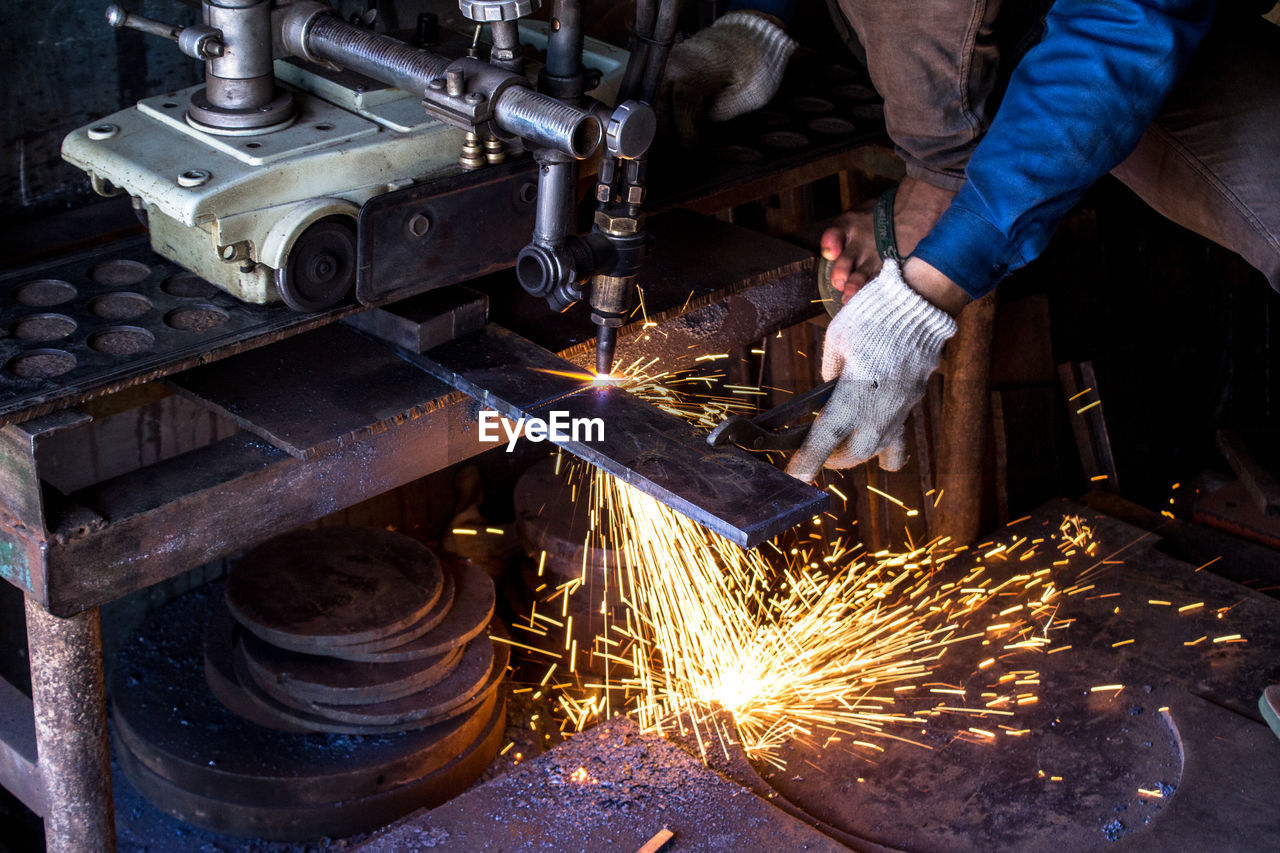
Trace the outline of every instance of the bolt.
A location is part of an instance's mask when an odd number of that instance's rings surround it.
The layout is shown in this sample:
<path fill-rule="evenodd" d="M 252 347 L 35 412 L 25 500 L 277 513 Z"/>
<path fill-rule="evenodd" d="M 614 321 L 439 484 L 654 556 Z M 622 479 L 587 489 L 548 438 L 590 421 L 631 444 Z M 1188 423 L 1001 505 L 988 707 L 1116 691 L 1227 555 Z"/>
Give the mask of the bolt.
<path fill-rule="evenodd" d="M 431 224 L 429 218 L 422 214 L 416 214 L 409 219 L 407 226 L 409 233 L 414 237 L 422 237 L 429 231 Z"/>
<path fill-rule="evenodd" d="M 427 85 L 430 90 L 439 91 L 445 89 L 446 84 L 442 78 L 437 77 L 429 80 Z"/>
<path fill-rule="evenodd" d="M 460 97 L 464 95 L 466 90 L 465 83 L 465 78 L 462 69 L 458 68 L 449 68 L 446 72 L 446 85 L 449 96 L 454 97 Z"/>
<path fill-rule="evenodd" d="M 479 92 L 471 92 L 465 96 L 465 99 L 468 104 L 477 105 L 481 103 L 485 100 L 485 96 Z"/>
<path fill-rule="evenodd" d="M 180 173 L 177 177 L 177 183 L 180 187 L 189 188 L 199 187 L 207 183 L 211 179 L 212 175 L 208 170 L 202 169 L 191 169 Z"/>

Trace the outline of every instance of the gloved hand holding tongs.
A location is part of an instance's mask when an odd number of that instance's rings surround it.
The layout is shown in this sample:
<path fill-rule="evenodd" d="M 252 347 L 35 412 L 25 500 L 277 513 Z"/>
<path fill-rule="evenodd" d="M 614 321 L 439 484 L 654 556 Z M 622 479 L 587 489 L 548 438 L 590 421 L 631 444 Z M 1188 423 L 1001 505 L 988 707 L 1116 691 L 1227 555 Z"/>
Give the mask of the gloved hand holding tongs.
<path fill-rule="evenodd" d="M 726 420 L 708 438 L 713 445 L 731 440 L 748 449 L 796 450 L 786 472 L 805 482 L 813 480 L 824 465 L 830 468 L 854 467 L 877 455 L 883 470 L 900 470 L 907 458 L 903 431 L 907 414 L 923 396 L 928 378 L 939 364 L 943 346 L 956 332 L 955 314 L 963 303 L 938 307 L 904 280 L 902 269 L 914 266 L 926 291 L 937 271 L 919 260 L 900 262 L 892 225 L 892 196 L 876 210 L 877 246 L 883 264 L 878 274 L 846 300 L 828 327 L 823 350 L 822 374 L 826 384 L 750 421 L 739 417 Z M 831 261 L 829 257 L 819 268 L 819 288 L 830 307 L 840 306 L 840 298 L 830 284 Z M 774 431 L 824 403 L 824 407 L 812 424 Z"/>
<path fill-rule="evenodd" d="M 788 474 L 807 482 L 814 479 L 824 464 L 831 468 L 850 468 L 878 455 L 881 468 L 892 471 L 902 468 L 907 458 L 903 433 L 905 418 L 923 395 L 929 375 L 937 368 L 944 343 L 955 333 L 956 325 L 950 314 L 933 305 L 904 282 L 898 261 L 886 260 L 879 275 L 850 298 L 829 326 L 823 348 L 822 377 L 836 382 L 830 398 L 787 467 Z"/>

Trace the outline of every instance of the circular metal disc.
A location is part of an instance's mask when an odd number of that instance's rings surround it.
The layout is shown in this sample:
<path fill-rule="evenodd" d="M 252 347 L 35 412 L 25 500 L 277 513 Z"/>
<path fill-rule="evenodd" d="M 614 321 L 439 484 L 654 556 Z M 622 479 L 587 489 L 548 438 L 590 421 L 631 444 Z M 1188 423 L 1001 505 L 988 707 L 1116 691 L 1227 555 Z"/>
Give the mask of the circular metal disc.
<path fill-rule="evenodd" d="M 498 700 L 478 738 L 461 748 L 447 764 L 407 783 L 367 796 L 346 795 L 327 803 L 281 806 L 263 802 L 250 803 L 233 801 L 185 789 L 151 770 L 124 744 L 116 751 L 125 776 L 152 804 L 176 818 L 213 831 L 276 841 L 306 841 L 326 837 L 342 837 L 379 828 L 417 809 L 436 807 L 466 789 L 484 770 L 496 755 L 505 735 L 505 704 Z"/>
<path fill-rule="evenodd" d="M 494 644 L 485 637 L 485 642 L 493 647 L 493 660 L 486 679 L 470 697 L 454 705 L 431 711 L 417 709 L 407 721 L 391 724 L 348 722 L 319 714 L 317 705 L 308 710 L 292 707 L 275 699 L 253 680 L 240 653 L 235 654 L 235 674 L 242 692 L 268 717 L 279 721 L 280 726 L 293 730 L 300 726 L 314 732 L 360 735 L 375 735 L 407 731 L 437 724 L 468 712 L 483 702 L 500 684 L 509 658 L 509 650 L 505 644 Z M 353 711 L 361 710 L 361 706 L 344 706 Z"/>
<path fill-rule="evenodd" d="M 305 653 L 329 654 L 332 647 L 379 640 L 402 631 L 425 617 L 442 594 L 444 576 L 438 559 L 426 547 L 404 535 L 371 528 L 335 527 L 296 531 L 274 539 L 247 553 L 231 570 L 226 587 L 228 607 L 237 620 L 260 638 L 280 647 Z"/>
<path fill-rule="evenodd" d="M 481 633 L 493 616 L 496 598 L 493 582 L 484 572 L 473 567 L 460 567 L 456 570 L 453 606 L 436 627 L 404 643 L 387 648 L 383 642 L 335 647 L 328 651 L 329 655 L 347 660 L 381 662 L 420 660 L 433 657 L 462 646 Z"/>
<path fill-rule="evenodd" d="M 419 661 L 383 663 L 356 662 L 315 655 L 307 655 L 277 648 L 246 632 L 241 637 L 249 670 L 254 680 L 275 697 L 286 704 L 320 702 L 339 704 L 367 704 L 395 699 L 420 691 L 444 679 L 457 664 L 460 657 L 459 649 Z"/>
<path fill-rule="evenodd" d="M 371 726 L 392 726 L 410 724 L 426 719 L 436 718 L 464 705 L 480 693 L 488 681 L 494 662 L 494 643 L 486 637 L 479 637 L 468 644 L 458 664 L 445 679 L 420 691 L 399 698 L 371 704 L 351 705 L 310 703 L 311 712 L 321 717 L 343 723 Z"/>
<path fill-rule="evenodd" d="M 457 572 L 447 564 L 443 564 L 444 584 L 441 596 L 423 618 L 401 631 L 380 640 L 337 647 L 328 651 L 330 656 L 346 660 L 379 662 L 401 660 L 418 660 L 433 655 L 419 655 L 415 657 L 401 657 L 383 658 L 369 655 L 373 652 L 400 648 L 437 628 L 453 611 L 456 600 L 460 608 L 470 608 L 471 604 L 457 598 Z"/>
<path fill-rule="evenodd" d="M 360 738 L 347 735 L 285 732 L 264 727 L 233 712 L 212 696 L 199 665 L 201 646 L 205 647 L 206 666 L 219 646 L 229 649 L 231 633 L 238 629 L 225 611 L 220 589 L 201 588 L 174 601 L 121 649 L 112 677 L 113 719 L 118 744 L 124 744 L 153 772 L 182 787 L 221 800 L 276 806 L 329 803 L 375 794 L 410 782 L 447 764 L 479 736 L 490 713 L 501 700 L 499 691 L 491 690 L 472 710 L 438 725 L 400 733 Z M 208 621 L 206 637 L 191 627 Z M 255 707 L 246 697 L 242 704 Z"/>
<path fill-rule="evenodd" d="M 234 715 L 264 728 L 299 733 L 312 732 L 310 728 L 296 723 L 290 724 L 273 716 L 247 695 L 239 683 L 234 670 L 234 649 L 237 633 L 244 631 L 231 616 L 225 605 L 225 598 L 221 597 L 213 605 L 205 629 L 204 654 L 204 672 L 206 685 L 213 697 Z"/>

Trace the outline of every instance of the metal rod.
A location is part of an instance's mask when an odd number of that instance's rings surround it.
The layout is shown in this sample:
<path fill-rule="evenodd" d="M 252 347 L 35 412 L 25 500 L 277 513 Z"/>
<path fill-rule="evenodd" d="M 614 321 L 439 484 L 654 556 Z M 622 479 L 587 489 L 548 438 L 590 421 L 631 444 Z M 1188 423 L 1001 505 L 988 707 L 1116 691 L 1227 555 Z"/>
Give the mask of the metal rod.
<path fill-rule="evenodd" d="M 494 105 L 494 115 L 501 129 L 520 137 L 535 148 L 543 147 L 565 152 L 579 159 L 587 158 L 599 146 L 603 133 L 599 120 L 590 113 L 524 87 L 510 87 L 503 92 Z"/>
<path fill-rule="evenodd" d="M 555 0 L 552 11 L 552 24 L 548 36 L 546 73 L 551 76 L 562 78 L 571 78 L 578 74 L 581 68 L 583 37 L 581 0 Z"/>
<path fill-rule="evenodd" d="M 515 20 L 490 22 L 490 29 L 492 41 L 492 48 L 490 56 L 490 63 L 514 72 L 524 74 L 524 61 L 522 49 L 519 41 L 518 24 Z"/>
<path fill-rule="evenodd" d="M 370 33 L 345 23 L 328 14 L 318 14 L 305 27 L 301 53 L 365 75 L 417 95 L 424 95 L 431 80 L 444 77 L 451 61 L 432 52 L 414 47 L 391 37 Z M 602 135 L 601 123 L 592 114 L 521 85 L 513 85 L 501 90 L 493 102 L 493 116 L 502 130 L 520 137 L 535 147 L 553 148 L 581 159 L 591 155 L 599 145 Z"/>
<path fill-rule="evenodd" d="M 657 0 L 636 0 L 635 25 L 630 54 L 619 89 L 619 103 L 637 98 L 647 62 L 649 39 L 651 40 Z"/>
<path fill-rule="evenodd" d="M 48 853 L 114 853 L 115 839 L 99 609 L 92 608 L 66 619 L 53 616 L 32 598 L 26 597 L 26 616 L 38 761 L 45 788 L 45 834 Z"/>
<path fill-rule="evenodd" d="M 413 94 L 421 96 L 425 91 L 428 81 L 444 76 L 450 60 L 434 53 L 414 47 L 390 37 L 372 33 L 350 25 L 330 15 L 318 15 L 308 27 L 306 33 L 306 47 L 313 55 L 349 70 L 355 71 Z"/>
<path fill-rule="evenodd" d="M 168 24 L 152 18 L 129 12 L 117 4 L 112 3 L 106 8 L 106 17 L 109 25 L 115 28 L 127 28 L 168 39 L 177 42 L 183 26 Z"/>
<path fill-rule="evenodd" d="M 573 205 L 573 190 L 576 179 L 576 171 L 574 162 L 545 156 L 540 164 L 540 177 L 536 205 L 536 216 L 533 234 L 534 241 L 547 246 L 558 247 L 562 245 L 568 233 Z"/>

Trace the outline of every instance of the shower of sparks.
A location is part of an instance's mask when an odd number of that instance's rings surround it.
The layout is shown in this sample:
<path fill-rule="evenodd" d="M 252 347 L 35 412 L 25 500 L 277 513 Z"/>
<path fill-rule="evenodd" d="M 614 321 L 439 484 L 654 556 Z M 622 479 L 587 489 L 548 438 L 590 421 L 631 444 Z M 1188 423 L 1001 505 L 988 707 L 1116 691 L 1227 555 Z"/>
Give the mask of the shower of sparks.
<path fill-rule="evenodd" d="M 576 462 L 559 466 L 577 496 L 585 497 L 591 521 L 580 578 L 542 586 L 528 618 L 513 627 L 545 638 L 551 629 L 563 630 L 565 656 L 550 665 L 533 695 L 552 694 L 568 728 L 581 729 L 599 717 L 628 712 L 649 732 L 691 732 L 704 751 L 733 741 L 752 757 L 782 767 L 781 748 L 788 741 L 838 746 L 872 755 L 884 750 L 884 739 L 914 742 L 927 722 L 975 743 L 1028 734 L 1013 722 L 1019 710 L 1038 703 L 1039 671 L 1020 662 L 1022 655 L 1069 650 L 1051 640 L 1059 598 L 1094 589 L 1077 574 L 1065 590 L 1054 579 L 1076 554 L 1096 567 L 1120 561 L 1096 561 L 1098 546 L 1088 521 L 1067 516 L 1056 531 L 1044 526 L 1019 536 L 1023 519 L 1011 523 L 1010 539 L 956 549 L 939 540 L 898 552 L 865 553 L 861 545 L 815 516 L 813 530 L 783 536 L 752 552 L 738 547 L 612 476 Z M 726 385 L 713 374 L 659 372 L 655 360 L 624 365 L 607 380 L 698 427 L 711 428 L 731 413 L 750 410 L 752 389 Z M 569 597 L 592 585 L 587 553 L 617 555 L 601 574 L 606 584 L 595 624 L 574 630 Z M 1014 563 L 1050 551 L 1051 568 L 1016 573 L 988 571 L 989 565 Z M 952 684 L 941 680 L 943 657 L 965 645 L 971 653 Z M 577 671 L 588 661 L 603 678 Z M 1124 685 L 1100 685 L 1094 691 L 1119 691 Z M 607 605 L 610 597 L 623 603 L 620 614 Z M 1238 635 L 1225 635 L 1214 642 L 1236 642 Z M 536 575 L 543 579 L 544 553 Z"/>
<path fill-rule="evenodd" d="M 927 720 L 954 717 L 954 735 L 982 742 L 1027 732 L 1011 724 L 1018 709 L 1036 704 L 1039 673 L 1034 667 L 1016 668 L 1016 655 L 1048 650 L 1060 591 L 1044 569 L 1002 580 L 988 572 L 983 555 L 1006 561 L 1017 551 L 1053 541 L 1060 551 L 1093 550 L 1088 526 L 1073 518 L 1032 545 L 1026 536 L 965 557 L 937 541 L 908 551 L 868 553 L 839 536 L 785 548 L 777 541 L 754 552 L 742 549 L 611 476 L 583 466 L 565 466 L 593 509 L 588 551 L 616 553 L 618 562 L 603 574 L 625 606 L 622 618 L 609 624 L 607 607 L 601 607 L 603 630 L 580 647 L 606 675 L 583 691 L 561 690 L 557 700 L 572 729 L 620 710 L 630 714 L 649 732 L 691 731 L 704 751 L 720 743 L 738 743 L 750 756 L 781 766 L 780 747 L 792 740 L 873 753 L 883 750 L 881 739 L 912 740 Z M 985 660 L 971 668 L 985 680 L 966 686 L 939 681 L 938 667 L 951 648 L 964 644 L 980 649 Z M 563 623 L 569 597 L 586 582 L 584 577 L 564 584 L 535 607 L 526 629 Z M 552 618 L 538 611 L 550 607 L 558 611 Z"/>
<path fill-rule="evenodd" d="M 699 428 L 710 429 L 731 414 L 751 411 L 753 407 L 751 398 L 760 394 L 759 389 L 724 384 L 722 375 L 697 371 L 669 372 L 658 368 L 659 358 L 639 359 L 629 364 L 618 367 L 607 381 L 645 400 L 658 408 Z"/>
<path fill-rule="evenodd" d="M 1002 581 L 988 573 L 984 562 L 1030 553 L 1049 540 L 1065 555 L 1093 552 L 1092 531 L 1080 519 L 1065 519 L 1059 532 L 1002 543 L 986 542 L 966 555 L 937 541 L 902 552 L 868 554 L 844 536 L 809 533 L 792 548 L 785 536 L 754 552 L 740 548 L 608 474 L 577 464 L 562 466 L 576 494 L 586 496 L 591 525 L 584 553 L 615 553 L 618 563 L 602 573 L 625 609 L 612 623 L 605 605 L 593 639 L 573 637 L 567 600 L 588 582 L 585 556 L 582 576 L 553 588 L 534 606 L 521 630 L 545 635 L 550 626 L 564 629 L 568 661 L 553 664 L 538 687 L 559 688 L 558 705 L 570 727 L 580 729 L 597 717 L 624 710 L 650 732 L 691 731 L 703 748 L 735 741 L 751 756 L 782 766 L 778 748 L 790 740 L 879 752 L 881 739 L 911 740 L 926 719 L 956 716 L 955 735 L 982 742 L 1027 732 L 1008 724 L 1018 708 L 1036 703 L 1037 670 L 990 668 L 1022 652 L 1048 649 L 1059 590 L 1045 571 L 1021 573 Z M 712 374 L 659 372 L 654 361 L 625 364 L 609 380 L 697 427 L 711 428 L 727 415 L 750 408 L 748 389 L 724 385 Z M 942 657 L 960 643 L 977 646 L 986 660 L 976 669 L 992 682 L 965 687 L 936 680 Z M 605 675 L 601 683 L 582 683 L 576 692 L 552 677 L 576 672 L 580 648 Z"/>

